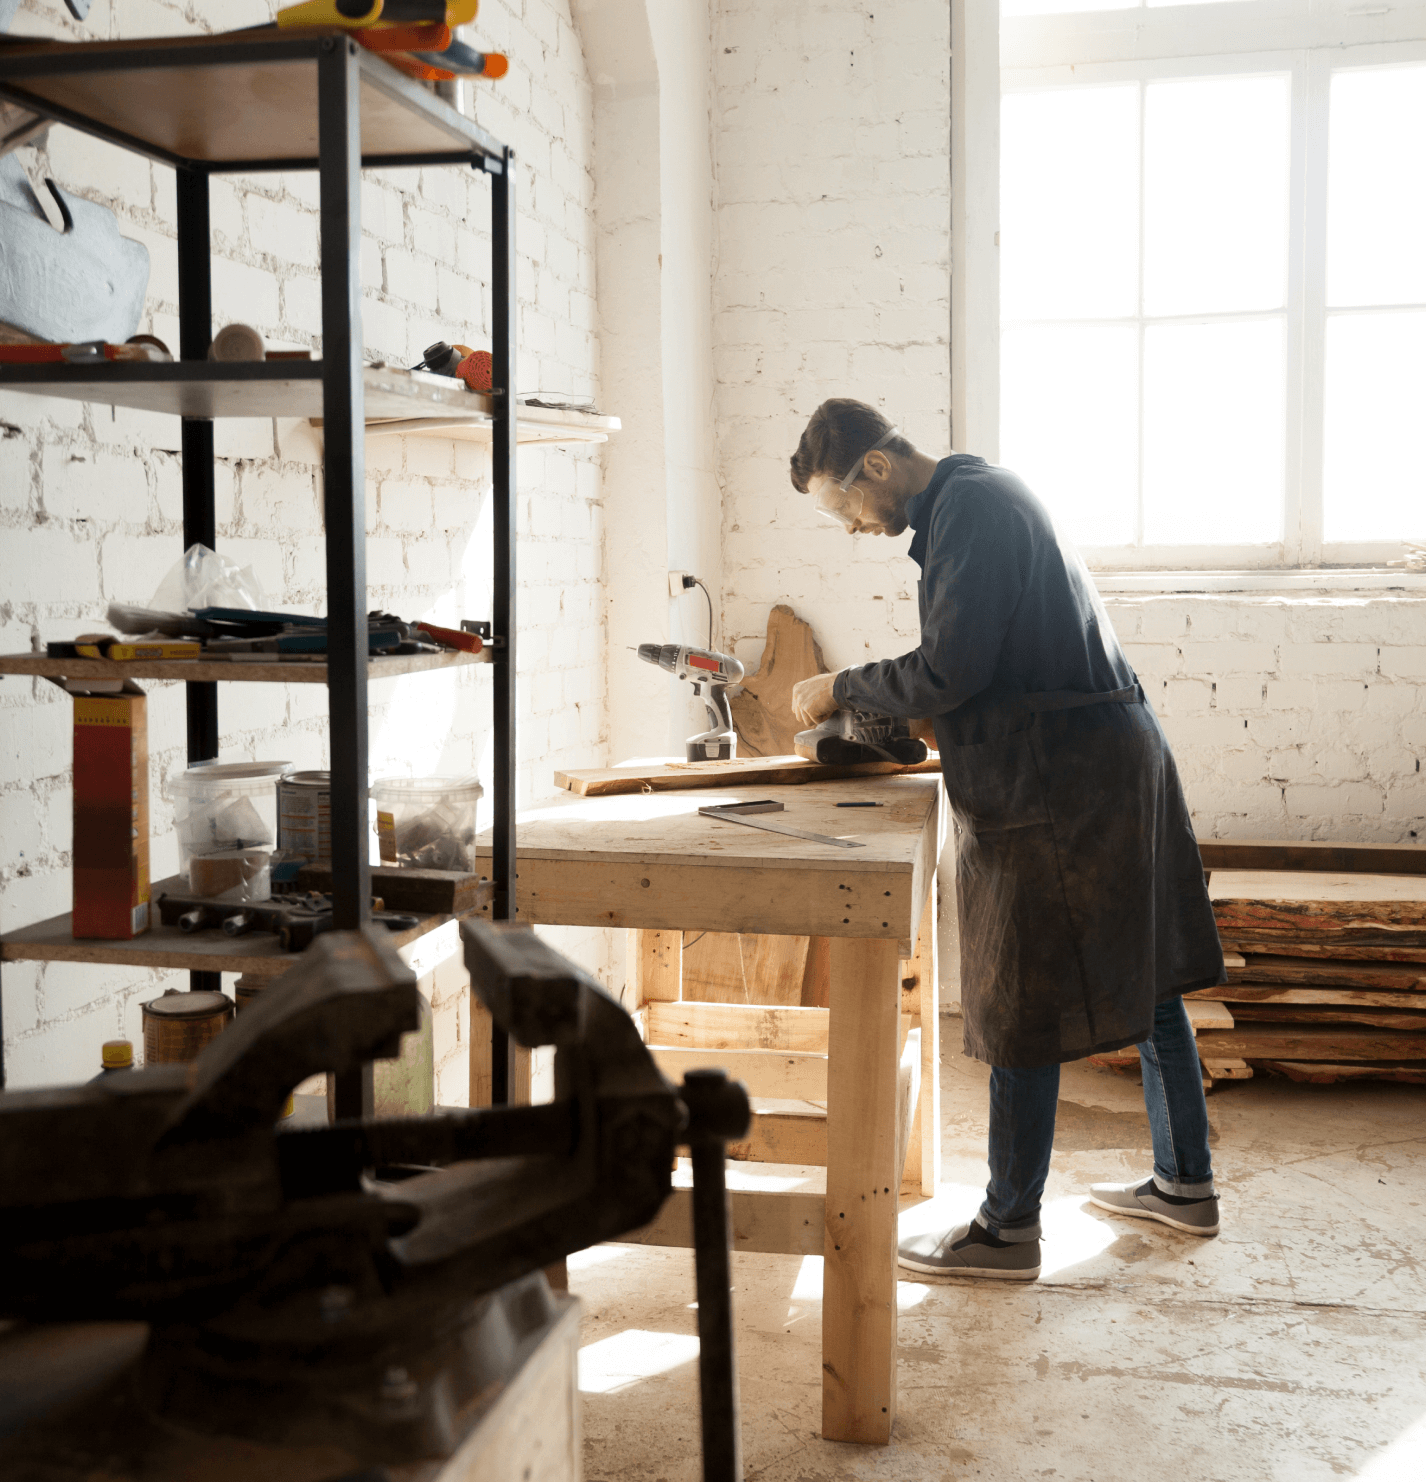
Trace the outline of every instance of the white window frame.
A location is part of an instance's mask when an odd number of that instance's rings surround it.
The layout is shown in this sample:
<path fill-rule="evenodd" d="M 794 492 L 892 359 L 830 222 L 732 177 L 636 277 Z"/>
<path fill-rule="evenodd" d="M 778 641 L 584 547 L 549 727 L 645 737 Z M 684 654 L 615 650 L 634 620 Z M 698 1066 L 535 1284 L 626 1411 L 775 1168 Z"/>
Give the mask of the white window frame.
<path fill-rule="evenodd" d="M 1323 540 L 1322 469 L 1323 355 L 1326 325 L 1326 190 L 1328 103 L 1331 74 L 1339 70 L 1426 61 L 1426 4 L 1419 0 L 1387 10 L 1336 0 L 1261 0 L 1005 19 L 1000 24 L 996 0 L 952 0 L 953 64 L 971 79 L 953 92 L 952 149 L 953 237 L 953 446 L 996 459 L 998 451 L 999 285 L 990 225 L 998 215 L 999 99 L 1004 91 L 1180 77 L 1273 73 L 1291 78 L 1289 290 L 1284 310 L 1287 358 L 1284 539 L 1267 545 L 1091 547 L 1082 552 L 1092 568 L 1123 572 L 1136 588 L 1161 572 L 1165 586 L 1183 586 L 1174 573 L 1202 572 L 1206 586 L 1230 589 L 1233 571 L 1277 571 L 1292 588 L 1304 583 L 1346 585 L 1369 570 L 1384 573 L 1407 553 L 1407 541 L 1330 543 Z M 1391 585 L 1426 586 L 1426 575 L 1394 568 Z M 997 305 L 993 329 L 988 325 L 987 300 Z M 966 384 L 959 396 L 954 382 L 958 367 Z"/>

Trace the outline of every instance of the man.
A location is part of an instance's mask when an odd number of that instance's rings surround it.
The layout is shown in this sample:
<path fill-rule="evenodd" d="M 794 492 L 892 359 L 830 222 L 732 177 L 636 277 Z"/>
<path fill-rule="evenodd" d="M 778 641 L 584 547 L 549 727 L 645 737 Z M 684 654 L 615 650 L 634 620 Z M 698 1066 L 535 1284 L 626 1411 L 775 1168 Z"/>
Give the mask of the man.
<path fill-rule="evenodd" d="M 1090 1198 L 1102 1207 L 1202 1235 L 1217 1233 L 1218 1218 L 1199 1065 L 1181 994 L 1224 980 L 1222 956 L 1195 839 L 1171 753 L 1079 557 L 1059 539 L 1044 507 L 1014 474 L 963 454 L 936 461 L 915 449 L 875 408 L 839 398 L 817 408 L 790 463 L 793 484 L 850 533 L 896 536 L 913 527 L 910 555 L 919 565 L 920 646 L 908 654 L 804 681 L 794 689 L 794 711 L 810 727 L 842 708 L 931 721 L 955 825 L 965 1051 L 990 1065 L 989 1186 L 979 1213 L 970 1224 L 902 1242 L 900 1264 L 920 1274 L 1031 1280 L 1040 1273 L 1040 1206 L 1051 1155 L 1061 1063 L 1132 1044 L 1139 1047 L 1154 1153 L 1153 1175 L 1131 1184 L 1093 1184 Z"/>

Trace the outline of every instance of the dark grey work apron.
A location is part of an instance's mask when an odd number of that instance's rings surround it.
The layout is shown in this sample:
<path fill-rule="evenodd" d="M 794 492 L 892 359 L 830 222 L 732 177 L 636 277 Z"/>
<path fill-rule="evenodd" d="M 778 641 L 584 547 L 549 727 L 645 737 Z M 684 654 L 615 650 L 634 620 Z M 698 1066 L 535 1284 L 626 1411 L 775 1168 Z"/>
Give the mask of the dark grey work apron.
<path fill-rule="evenodd" d="M 1170 748 L 1138 684 L 1108 693 L 1056 692 L 1007 697 L 935 719 L 944 778 L 956 828 L 965 1052 L 992 1065 L 1027 1068 L 1060 1063 L 1149 1038 L 1156 1002 L 1223 979 L 1222 955 L 1191 823 Z"/>

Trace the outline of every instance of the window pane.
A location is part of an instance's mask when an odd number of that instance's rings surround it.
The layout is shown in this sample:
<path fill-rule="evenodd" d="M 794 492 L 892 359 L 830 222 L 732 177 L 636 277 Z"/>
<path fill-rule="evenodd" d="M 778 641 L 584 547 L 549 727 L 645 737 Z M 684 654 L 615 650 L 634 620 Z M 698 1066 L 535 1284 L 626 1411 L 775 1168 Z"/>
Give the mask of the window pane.
<path fill-rule="evenodd" d="M 1270 543 L 1281 539 L 1284 480 L 1284 350 L 1280 319 L 1230 323 L 1150 326 L 1144 334 L 1144 498 L 1145 542 L 1151 544 Z"/>
<path fill-rule="evenodd" d="M 1324 536 L 1327 541 L 1399 540 L 1426 537 L 1426 349 L 1426 312 L 1329 316 L 1326 340 L 1324 456 Z"/>
<path fill-rule="evenodd" d="M 1426 301 L 1426 82 L 1426 65 L 1341 71 L 1332 77 L 1330 100 L 1328 214 L 1328 303 L 1336 305 L 1406 304 Z"/>
<path fill-rule="evenodd" d="M 1086 545 L 1127 545 L 1135 541 L 1137 472 L 1137 333 L 1131 326 L 1010 329 L 1002 337 L 1001 458 L 1043 499 L 1072 541 Z"/>
<path fill-rule="evenodd" d="M 1286 301 L 1289 165 L 1289 89 L 1286 77 L 1239 77 L 1150 83 L 1145 91 L 1145 224 L 1144 303 L 1148 315 L 1179 315 L 1278 308 Z"/>
<path fill-rule="evenodd" d="M 1138 170 L 1137 147 L 1137 84 L 1008 94 L 1003 101 L 1001 234 L 1002 314 L 1007 320 L 1111 317 L 1133 314 L 1137 307 Z"/>

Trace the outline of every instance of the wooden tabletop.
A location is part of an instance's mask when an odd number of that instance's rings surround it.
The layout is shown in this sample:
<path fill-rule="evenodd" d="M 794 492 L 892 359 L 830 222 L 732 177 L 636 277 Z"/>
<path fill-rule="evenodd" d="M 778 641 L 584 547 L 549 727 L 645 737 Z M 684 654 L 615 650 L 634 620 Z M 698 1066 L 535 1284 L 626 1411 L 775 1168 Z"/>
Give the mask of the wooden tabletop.
<path fill-rule="evenodd" d="M 939 843 L 939 778 L 913 775 L 799 785 L 575 798 L 523 810 L 516 823 L 520 866 L 517 890 L 520 919 L 545 924 L 697 929 L 766 934 L 897 938 L 910 956 L 927 891 L 934 874 Z M 700 807 L 766 798 L 783 801 L 784 811 L 759 817 L 796 828 L 856 841 L 865 847 L 851 849 L 802 840 L 700 815 Z M 863 799 L 884 805 L 865 809 L 838 808 L 834 804 Z M 489 835 L 478 841 L 478 852 L 489 856 Z"/>

